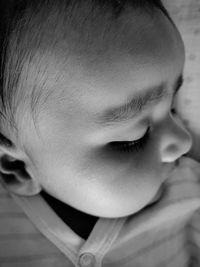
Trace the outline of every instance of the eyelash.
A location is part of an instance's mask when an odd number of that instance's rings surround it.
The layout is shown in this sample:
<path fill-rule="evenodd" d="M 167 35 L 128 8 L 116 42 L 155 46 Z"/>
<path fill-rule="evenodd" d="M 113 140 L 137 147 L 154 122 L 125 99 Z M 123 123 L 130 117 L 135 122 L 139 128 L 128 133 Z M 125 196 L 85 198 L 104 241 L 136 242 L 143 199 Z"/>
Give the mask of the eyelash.
<path fill-rule="evenodd" d="M 133 141 L 114 142 L 112 142 L 110 144 L 112 148 L 113 149 L 118 151 L 121 152 L 129 153 L 134 152 L 138 152 L 143 149 L 146 145 L 150 137 L 150 128 L 149 126 L 146 132 L 143 136 L 143 137 L 137 140 Z"/>
<path fill-rule="evenodd" d="M 148 142 L 150 138 L 150 127 L 148 127 L 147 130 L 143 136 L 143 137 L 137 140 L 132 141 L 128 141 L 118 142 L 119 141 L 111 142 L 110 144 L 112 148 L 113 149 L 119 151 L 117 152 L 129 153 L 134 152 L 138 152 L 144 149 L 144 148 Z M 171 112 L 174 116 L 176 115 L 176 111 L 174 107 L 172 107 Z"/>

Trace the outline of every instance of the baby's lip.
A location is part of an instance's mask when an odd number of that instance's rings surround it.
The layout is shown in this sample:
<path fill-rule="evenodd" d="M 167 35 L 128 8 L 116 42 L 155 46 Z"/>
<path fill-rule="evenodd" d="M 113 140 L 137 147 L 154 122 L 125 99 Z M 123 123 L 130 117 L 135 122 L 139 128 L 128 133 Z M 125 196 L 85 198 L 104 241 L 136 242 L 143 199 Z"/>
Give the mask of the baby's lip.
<path fill-rule="evenodd" d="M 164 178 L 161 184 L 156 193 L 152 199 L 150 203 L 150 204 L 157 201 L 157 200 L 161 198 L 161 197 L 164 193 L 166 189 L 166 185 L 165 181 L 167 181 L 171 176 L 173 172 L 178 166 L 178 164 L 172 164 L 174 165 L 170 165 L 170 166 L 167 173 L 168 173 L 167 176 L 165 172 Z"/>
<path fill-rule="evenodd" d="M 156 202 L 162 195 L 165 189 L 165 185 L 166 184 L 162 183 L 154 197 L 152 199 L 150 203 Z"/>
<path fill-rule="evenodd" d="M 178 166 L 177 164 L 173 164 L 168 171 L 168 175 L 165 175 L 165 177 L 160 186 L 158 190 L 153 198 L 151 203 L 157 201 L 162 195 L 166 189 L 166 184 L 165 180 L 166 182 L 171 176 L 173 172 L 177 167 Z"/>
<path fill-rule="evenodd" d="M 172 164 L 174 165 L 170 165 L 168 169 L 167 168 L 166 172 L 163 173 L 163 177 L 162 182 L 163 183 L 169 179 L 172 175 L 172 174 L 177 167 L 178 169 L 178 165 L 176 164 Z"/>

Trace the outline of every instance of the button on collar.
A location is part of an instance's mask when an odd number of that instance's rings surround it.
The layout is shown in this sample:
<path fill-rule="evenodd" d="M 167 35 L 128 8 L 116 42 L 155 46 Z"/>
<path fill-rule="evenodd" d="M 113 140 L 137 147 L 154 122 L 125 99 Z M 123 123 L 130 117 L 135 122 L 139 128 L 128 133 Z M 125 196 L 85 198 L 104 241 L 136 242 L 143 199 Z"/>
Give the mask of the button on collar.
<path fill-rule="evenodd" d="M 80 267 L 94 267 L 95 262 L 95 258 L 93 254 L 91 253 L 84 253 L 80 255 L 79 262 Z"/>

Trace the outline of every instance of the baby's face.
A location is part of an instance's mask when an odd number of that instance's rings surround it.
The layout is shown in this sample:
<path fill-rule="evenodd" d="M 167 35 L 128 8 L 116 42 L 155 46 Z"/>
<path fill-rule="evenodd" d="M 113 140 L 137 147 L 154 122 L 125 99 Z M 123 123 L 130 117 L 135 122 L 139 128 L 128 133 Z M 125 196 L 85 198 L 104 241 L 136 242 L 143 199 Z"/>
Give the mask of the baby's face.
<path fill-rule="evenodd" d="M 114 50 L 110 52 L 106 60 L 97 63 L 95 67 L 84 69 L 83 65 L 72 64 L 73 76 L 70 81 L 66 78 L 65 87 L 63 87 L 61 97 L 53 98 L 45 104 L 38 118 L 38 126 L 39 132 L 32 126 L 24 128 L 24 145 L 31 160 L 27 170 L 39 181 L 42 188 L 60 200 L 84 212 L 101 217 L 121 217 L 135 213 L 154 199 L 160 187 L 169 176 L 176 160 L 188 151 L 191 146 L 191 138 L 179 119 L 170 112 L 174 97 L 173 92 L 177 84 L 177 79 L 182 75 L 184 63 L 184 47 L 179 34 L 165 16 L 159 11 L 155 15 L 154 20 L 144 15 L 132 16 L 129 30 L 123 37 L 123 41 L 130 49 Z M 147 107 L 135 115 L 134 104 L 128 119 L 103 124 L 102 117 L 106 110 L 120 106 L 140 93 L 150 92 L 152 88 L 157 89 L 161 84 L 168 93 L 161 99 L 157 96 L 157 101 L 149 103 Z M 108 146 L 108 143 L 116 141 L 134 141 L 142 138 L 150 126 L 149 136 L 141 145 L 130 151 L 123 151 L 123 147 Z"/>

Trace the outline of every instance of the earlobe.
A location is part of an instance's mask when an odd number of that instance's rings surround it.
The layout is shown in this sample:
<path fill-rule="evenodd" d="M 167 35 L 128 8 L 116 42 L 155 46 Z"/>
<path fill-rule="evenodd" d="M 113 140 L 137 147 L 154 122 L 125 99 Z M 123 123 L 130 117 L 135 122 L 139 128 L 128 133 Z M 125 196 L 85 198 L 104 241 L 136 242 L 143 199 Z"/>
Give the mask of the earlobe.
<path fill-rule="evenodd" d="M 11 193 L 24 196 L 32 196 L 37 194 L 40 193 L 41 189 L 40 185 L 36 181 L 31 178 L 30 180 L 24 180 L 18 179 L 18 177 L 0 172 L 0 179 L 3 186 Z"/>
<path fill-rule="evenodd" d="M 37 194 L 41 191 L 41 187 L 39 183 L 32 177 L 31 176 L 26 169 L 26 165 L 23 161 L 17 160 L 6 155 L 0 155 L 0 179 L 4 187 L 10 192 L 15 194 L 27 196 L 31 196 Z"/>

